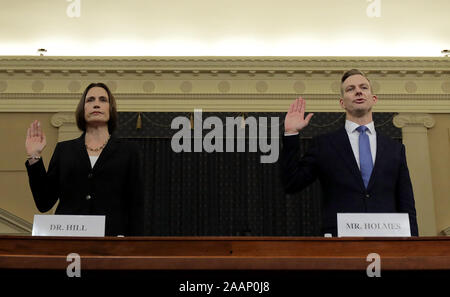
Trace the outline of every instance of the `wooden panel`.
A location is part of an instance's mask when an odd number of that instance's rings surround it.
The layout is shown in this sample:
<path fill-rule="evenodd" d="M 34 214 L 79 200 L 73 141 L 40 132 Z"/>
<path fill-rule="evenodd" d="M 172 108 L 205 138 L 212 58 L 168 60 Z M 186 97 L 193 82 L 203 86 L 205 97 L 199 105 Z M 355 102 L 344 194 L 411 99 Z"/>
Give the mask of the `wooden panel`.
<path fill-rule="evenodd" d="M 92 270 L 296 270 L 365 270 L 368 264 L 366 259 L 369 253 L 380 254 L 383 270 L 450 270 L 450 237 L 400 238 L 316 238 L 294 237 L 189 237 L 91 238 L 39 237 L 13 236 L 0 236 L 0 269 L 65 269 L 69 263 L 65 260 L 68 254 L 75 253 L 80 254 L 83 269 Z"/>

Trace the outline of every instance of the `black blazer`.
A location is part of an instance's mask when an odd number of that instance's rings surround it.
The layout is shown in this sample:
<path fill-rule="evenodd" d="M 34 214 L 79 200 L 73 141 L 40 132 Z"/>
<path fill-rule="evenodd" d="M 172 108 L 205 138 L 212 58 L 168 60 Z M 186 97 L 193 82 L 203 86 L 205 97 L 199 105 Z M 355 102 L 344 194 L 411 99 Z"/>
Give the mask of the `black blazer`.
<path fill-rule="evenodd" d="M 30 166 L 26 161 L 30 187 L 37 207 L 42 213 L 50 210 L 59 199 L 59 204 L 55 212 L 57 214 L 86 215 L 106 215 L 105 230 L 105 235 L 142 235 L 144 214 L 143 199 L 143 186 L 139 160 L 140 153 L 137 147 L 112 136 L 92 169 L 86 147 L 83 133 L 82 137 L 72 140 L 58 143 L 49 164 L 47 173 L 42 160 Z"/>
<path fill-rule="evenodd" d="M 320 182 L 322 191 L 322 232 L 337 235 L 337 213 L 409 213 L 411 236 L 418 236 L 418 229 L 413 191 L 406 160 L 404 145 L 384 136 L 377 132 L 377 148 L 375 162 L 367 190 L 364 186 L 363 180 L 352 150 L 345 127 L 337 131 L 314 138 L 306 154 L 299 160 L 299 153 L 300 149 L 298 136 L 284 136 L 281 158 L 282 177 L 284 186 L 287 193 L 293 193 L 301 190 L 310 184 L 318 178 Z"/>

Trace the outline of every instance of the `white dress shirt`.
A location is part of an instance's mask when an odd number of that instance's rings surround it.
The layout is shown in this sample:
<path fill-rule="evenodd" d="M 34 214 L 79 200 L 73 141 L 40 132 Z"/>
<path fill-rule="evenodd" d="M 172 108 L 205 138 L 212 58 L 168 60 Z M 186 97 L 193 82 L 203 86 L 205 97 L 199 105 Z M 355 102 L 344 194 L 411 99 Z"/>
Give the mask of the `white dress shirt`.
<path fill-rule="evenodd" d="M 345 128 L 349 138 L 350 142 L 358 167 L 360 168 L 359 149 L 359 132 L 356 130 L 360 125 L 349 120 L 346 120 L 345 124 Z M 368 129 L 366 132 L 369 138 L 370 145 L 373 164 L 375 163 L 377 142 L 376 144 L 376 133 L 373 121 L 366 125 L 365 125 Z M 284 136 L 292 136 L 297 135 L 300 133 L 285 133 Z"/>
<path fill-rule="evenodd" d="M 359 135 L 360 133 L 356 130 L 360 125 L 351 121 L 347 120 L 346 119 L 345 128 L 348 135 L 353 152 L 358 166 L 360 169 L 359 146 Z M 376 151 L 377 144 L 376 141 L 376 133 L 373 121 L 366 125 L 365 125 L 368 129 L 366 133 L 369 139 L 372 158 L 373 163 L 375 163 Z"/>
<path fill-rule="evenodd" d="M 91 168 L 93 168 L 95 164 L 99 157 L 100 156 L 89 156 L 89 157 L 91 164 Z"/>

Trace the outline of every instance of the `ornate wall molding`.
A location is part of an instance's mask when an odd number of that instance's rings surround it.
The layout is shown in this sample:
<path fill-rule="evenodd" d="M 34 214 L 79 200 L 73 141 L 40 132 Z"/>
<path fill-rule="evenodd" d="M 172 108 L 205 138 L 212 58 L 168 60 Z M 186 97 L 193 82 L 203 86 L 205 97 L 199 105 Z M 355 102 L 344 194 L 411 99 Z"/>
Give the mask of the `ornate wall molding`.
<path fill-rule="evenodd" d="M 6 230 L 2 232 L 4 232 L 8 234 L 18 234 L 27 235 L 31 234 L 32 228 L 32 224 L 13 214 L 9 212 L 4 209 L 0 208 L 0 230 Z"/>
<path fill-rule="evenodd" d="M 437 235 L 436 224 L 436 215 L 434 207 L 434 200 L 432 182 L 431 167 L 428 136 L 427 137 L 428 130 L 435 125 L 435 120 L 431 114 L 419 113 L 400 113 L 393 118 L 393 123 L 395 127 L 402 128 L 402 139 L 406 149 L 406 156 L 414 191 L 417 213 L 417 217 L 420 228 L 420 235 L 433 236 Z"/>
<path fill-rule="evenodd" d="M 339 80 L 343 71 L 352 68 L 359 68 L 367 73 L 371 80 L 374 92 L 381 98 L 374 111 L 383 112 L 411 112 L 450 113 L 450 58 L 444 58 L 352 57 L 56 57 L 6 56 L 0 58 L 0 112 L 66 112 L 73 111 L 85 86 L 94 81 L 104 81 L 117 97 L 119 111 L 192 111 L 195 107 L 210 111 L 285 111 L 290 102 L 300 94 L 309 100 L 308 110 L 329 112 L 341 111 L 338 101 L 340 89 Z"/>
<path fill-rule="evenodd" d="M 403 128 L 407 126 L 418 126 L 422 127 L 431 128 L 435 125 L 435 121 L 432 115 L 428 114 L 407 114 L 403 113 L 398 115 L 394 117 L 393 122 L 395 126 L 399 128 Z"/>
<path fill-rule="evenodd" d="M 103 74 L 107 72 L 115 72 L 121 74 L 129 72 L 139 75 L 146 71 L 158 73 L 169 72 L 176 73 L 196 71 L 193 73 L 208 72 L 214 74 L 221 72 L 228 72 L 233 74 L 242 71 L 252 74 L 262 71 L 273 75 L 276 71 L 291 74 L 297 72 L 304 72 L 308 74 L 318 73 L 331 74 L 336 71 L 341 72 L 352 67 L 359 67 L 370 73 L 378 73 L 385 75 L 396 73 L 403 75 L 410 73 L 421 75 L 428 73 L 432 73 L 436 75 L 448 74 L 450 61 L 447 57 L 323 57 L 190 57 L 78 57 L 20 56 L 2 56 L 0 60 L 0 68 L 11 73 L 23 71 L 29 73 L 39 70 L 49 74 L 56 72 L 70 73 L 71 70 L 82 73 L 97 72 Z"/>
<path fill-rule="evenodd" d="M 64 125 L 71 124 L 76 124 L 75 115 L 72 113 L 57 113 L 52 116 L 51 121 L 52 126 L 58 128 Z"/>
<path fill-rule="evenodd" d="M 79 137 L 81 133 L 77 126 L 74 112 L 61 112 L 54 114 L 51 118 L 51 123 L 54 127 L 58 128 L 58 142 L 73 139 Z"/>

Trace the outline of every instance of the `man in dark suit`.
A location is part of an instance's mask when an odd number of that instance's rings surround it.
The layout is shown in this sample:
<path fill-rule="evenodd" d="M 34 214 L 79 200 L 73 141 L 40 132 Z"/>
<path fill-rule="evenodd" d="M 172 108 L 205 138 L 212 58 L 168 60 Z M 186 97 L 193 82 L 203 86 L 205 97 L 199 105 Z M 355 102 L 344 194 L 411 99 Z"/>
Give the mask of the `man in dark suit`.
<path fill-rule="evenodd" d="M 318 178 L 320 180 L 323 197 L 322 206 L 322 232 L 337 235 L 337 213 L 408 213 L 412 236 L 418 236 L 418 229 L 413 191 L 406 160 L 404 145 L 376 132 L 372 118 L 372 108 L 378 101 L 377 95 L 373 95 L 370 82 L 362 72 L 356 69 L 346 71 L 341 80 L 341 92 L 340 105 L 346 112 L 346 126 L 334 132 L 315 138 L 305 155 L 299 158 L 300 147 L 297 135 L 308 125 L 313 113 L 308 114 L 305 118 L 305 100 L 300 97 L 292 103 L 285 118 L 285 133 L 281 158 L 283 184 L 287 193 L 293 193 L 301 190 L 309 185 Z"/>

